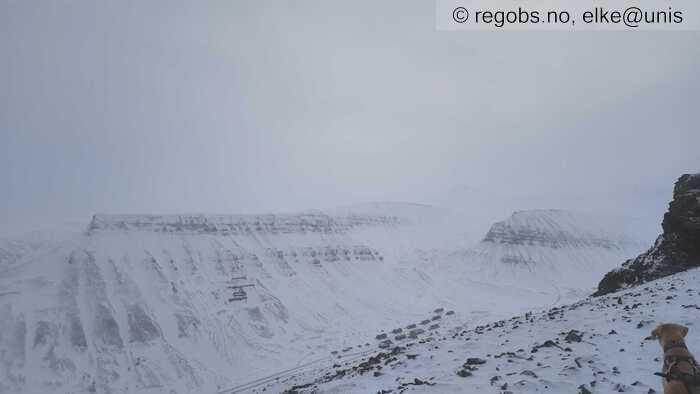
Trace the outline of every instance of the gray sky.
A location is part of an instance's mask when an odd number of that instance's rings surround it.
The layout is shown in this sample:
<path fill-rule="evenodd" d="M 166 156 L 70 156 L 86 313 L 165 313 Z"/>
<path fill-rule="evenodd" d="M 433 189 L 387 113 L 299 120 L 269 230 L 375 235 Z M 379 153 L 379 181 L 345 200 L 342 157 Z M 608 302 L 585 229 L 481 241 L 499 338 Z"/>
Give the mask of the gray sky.
<path fill-rule="evenodd" d="M 699 33 L 643 32 L 530 32 L 526 33 L 436 32 L 433 1 L 222 1 L 218 2 L 132 1 L 0 1 L 0 236 L 71 218 L 87 222 L 92 213 L 265 212 L 328 207 L 358 202 L 395 200 L 444 204 L 466 211 L 490 209 L 503 212 L 528 208 L 576 208 L 660 215 L 670 197 L 673 180 L 683 172 L 700 171 L 700 50 Z"/>

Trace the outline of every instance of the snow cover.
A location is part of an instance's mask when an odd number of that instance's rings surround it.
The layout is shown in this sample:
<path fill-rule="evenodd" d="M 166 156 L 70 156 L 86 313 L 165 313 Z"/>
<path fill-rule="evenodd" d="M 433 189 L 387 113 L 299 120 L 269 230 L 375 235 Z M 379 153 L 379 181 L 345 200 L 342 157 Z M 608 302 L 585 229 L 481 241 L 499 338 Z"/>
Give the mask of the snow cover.
<path fill-rule="evenodd" d="M 18 262 L 28 255 L 32 255 L 57 245 L 70 236 L 66 234 L 61 234 L 49 233 L 42 231 L 35 231 L 12 238 L 4 238 L 0 239 L 0 267 L 6 267 L 14 264 Z"/>
<path fill-rule="evenodd" d="M 398 341 L 390 348 L 352 357 L 339 357 L 329 365 L 281 376 L 279 380 L 246 387 L 245 392 L 352 393 L 400 393 L 404 392 L 447 393 L 658 393 L 663 392 L 660 378 L 652 374 L 661 370 L 663 352 L 657 341 L 646 338 L 657 324 L 673 322 L 683 324 L 690 328 L 686 343 L 691 351 L 700 352 L 700 270 L 692 270 L 661 279 L 642 286 L 599 298 L 587 298 L 574 303 L 526 313 L 482 325 L 460 325 L 457 318 L 449 320 L 450 324 L 428 331 L 417 338 Z"/>
<path fill-rule="evenodd" d="M 599 281 L 604 274 L 624 261 L 646 249 L 653 238 L 653 231 L 635 219 L 559 210 L 534 210 L 516 212 L 506 220 L 494 224 L 481 242 L 474 247 L 454 253 L 449 259 L 455 272 L 469 279 L 531 289 L 541 289 L 575 297 L 587 295 L 591 284 Z"/>
<path fill-rule="evenodd" d="M 433 320 L 425 312 L 443 307 L 446 322 L 483 322 L 562 301 L 562 291 L 550 281 L 581 271 L 565 262 L 572 258 L 585 269 L 594 264 L 611 268 L 636 253 L 636 235 L 625 236 L 590 225 L 599 222 L 586 216 L 541 212 L 516 214 L 507 226 L 520 232 L 538 234 L 543 242 L 523 245 L 500 236 L 497 249 L 483 250 L 488 237 L 474 250 L 465 249 L 462 238 L 469 219 L 438 208 L 412 204 L 383 203 L 296 214 L 264 215 L 96 215 L 85 233 L 48 251 L 23 257 L 4 267 L 0 284 L 0 393 L 129 392 L 168 393 L 215 392 L 278 373 L 320 364 L 340 354 L 354 358 L 375 350 L 369 338 L 415 321 Z M 507 280 L 499 283 L 485 268 L 485 261 L 510 267 L 514 276 L 523 270 L 534 274 L 514 286 Z M 584 278 L 566 287 L 588 292 L 597 283 Z M 503 257 L 517 253 L 535 264 L 504 264 Z"/>

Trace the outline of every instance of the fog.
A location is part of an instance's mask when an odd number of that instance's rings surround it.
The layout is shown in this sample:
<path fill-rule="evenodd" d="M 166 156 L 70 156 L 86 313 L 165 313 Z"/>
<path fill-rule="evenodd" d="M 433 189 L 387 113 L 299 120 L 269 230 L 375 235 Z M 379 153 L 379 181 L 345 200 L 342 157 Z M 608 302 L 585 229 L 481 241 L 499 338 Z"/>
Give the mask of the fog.
<path fill-rule="evenodd" d="M 93 213 L 169 213 L 192 212 L 249 213 L 305 210 L 372 201 L 408 201 L 449 206 L 466 214 L 487 215 L 495 220 L 515 209 L 560 208 L 614 212 L 659 218 L 671 196 L 673 182 L 683 172 L 700 172 L 699 91 L 700 49 L 698 32 L 436 32 L 433 1 L 274 2 L 256 1 L 178 2 L 2 1 L 0 9 L 0 235 L 6 236 L 65 221 L 88 222 Z"/>

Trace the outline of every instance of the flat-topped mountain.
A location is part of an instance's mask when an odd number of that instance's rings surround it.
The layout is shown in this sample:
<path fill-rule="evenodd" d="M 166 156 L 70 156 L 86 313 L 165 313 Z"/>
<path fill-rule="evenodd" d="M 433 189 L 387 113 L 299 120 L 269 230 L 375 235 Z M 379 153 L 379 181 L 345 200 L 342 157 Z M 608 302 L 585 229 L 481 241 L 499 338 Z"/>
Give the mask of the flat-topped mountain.
<path fill-rule="evenodd" d="M 589 291 L 602 275 L 621 260 L 640 252 L 649 238 L 649 231 L 643 223 L 632 218 L 559 210 L 532 210 L 516 212 L 505 220 L 493 224 L 483 240 L 473 247 L 457 253 L 452 257 L 469 279 L 507 284 L 515 287 L 545 289 L 560 291 L 567 289 Z"/>
<path fill-rule="evenodd" d="M 585 247 L 614 248 L 638 247 L 640 241 L 632 235 L 629 228 L 625 228 L 627 223 L 605 218 L 605 216 L 561 210 L 531 210 L 516 212 L 506 220 L 495 223 L 490 229 L 483 240 L 486 243 L 517 245 L 539 246 L 556 249 L 563 248 L 581 248 Z"/>
<path fill-rule="evenodd" d="M 438 242 L 453 237 L 444 225 L 453 218 L 442 209 L 414 204 L 383 203 L 313 212 L 260 215 L 95 215 L 83 233 L 56 246 L 51 252 L 24 258 L 18 253 L 12 254 L 12 265 L 1 266 L 0 289 L 0 392 L 25 393 L 103 392 L 120 393 L 145 391 L 170 393 L 211 392 L 238 382 L 350 347 L 361 345 L 357 340 L 386 326 L 413 319 L 448 298 L 435 289 L 442 279 L 429 270 L 430 252 Z"/>

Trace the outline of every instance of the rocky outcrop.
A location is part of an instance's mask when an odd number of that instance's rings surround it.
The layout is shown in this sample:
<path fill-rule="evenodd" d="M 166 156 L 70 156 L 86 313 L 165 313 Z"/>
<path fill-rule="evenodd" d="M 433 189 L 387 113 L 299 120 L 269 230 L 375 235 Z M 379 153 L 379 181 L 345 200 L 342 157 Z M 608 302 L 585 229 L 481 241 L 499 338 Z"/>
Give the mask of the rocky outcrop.
<path fill-rule="evenodd" d="M 673 200 L 669 203 L 669 208 L 663 219 L 663 233 L 657 239 L 654 246 L 646 252 L 633 259 L 626 261 L 621 267 L 606 274 L 601 282 L 595 295 L 601 295 L 644 283 L 659 278 L 700 266 L 700 174 L 685 174 L 679 178 L 674 187 Z"/>

